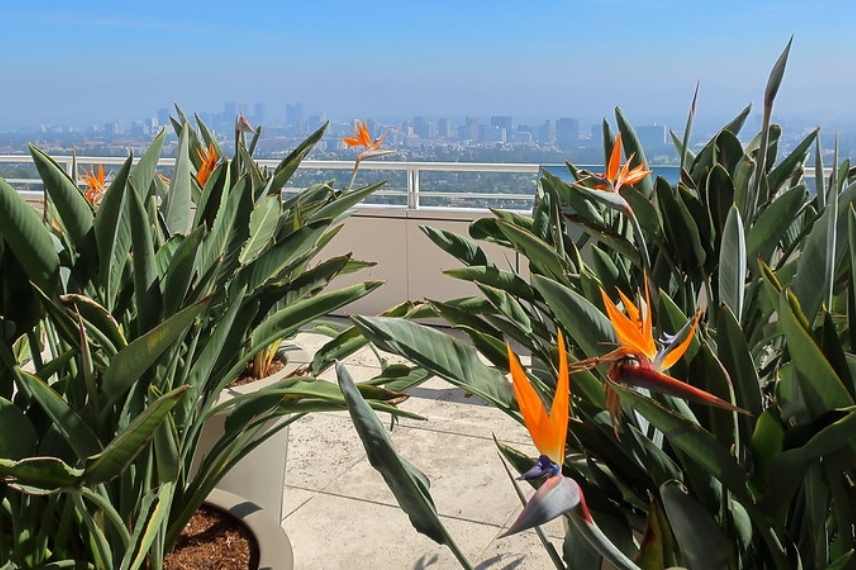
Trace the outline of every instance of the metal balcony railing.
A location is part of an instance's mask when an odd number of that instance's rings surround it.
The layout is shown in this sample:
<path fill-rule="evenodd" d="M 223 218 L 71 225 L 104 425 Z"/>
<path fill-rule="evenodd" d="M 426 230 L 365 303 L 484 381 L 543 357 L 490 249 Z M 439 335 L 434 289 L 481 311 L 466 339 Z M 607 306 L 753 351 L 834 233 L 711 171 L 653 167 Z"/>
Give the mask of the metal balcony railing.
<path fill-rule="evenodd" d="M 363 183 L 389 179 L 386 186 L 372 196 L 378 201 L 367 206 L 386 206 L 404 208 L 409 210 L 428 209 L 479 210 L 491 207 L 511 207 L 510 209 L 530 209 L 534 198 L 535 181 L 543 166 L 535 163 L 477 163 L 386 161 L 365 161 L 361 163 L 357 183 Z M 335 178 L 339 187 L 347 185 L 354 165 L 353 161 L 339 160 L 304 160 L 286 193 L 295 192 L 312 182 Z M 29 155 L 0 155 L 0 177 L 33 200 L 41 197 L 41 182 Z M 71 174 L 75 160 L 79 174 L 102 164 L 109 171 L 123 164 L 126 157 L 66 156 L 52 157 Z M 509 175 L 497 185 L 482 180 L 478 183 L 479 191 L 466 190 L 475 184 L 466 180 L 467 175 L 487 177 L 494 175 Z M 168 173 L 175 164 L 175 158 L 163 158 L 158 163 L 158 167 Z M 31 171 L 25 176 L 7 176 L 14 165 L 20 165 Z M 258 164 L 274 169 L 281 161 L 273 159 L 259 159 Z"/>
<path fill-rule="evenodd" d="M 361 163 L 358 184 L 387 179 L 387 184 L 372 196 L 370 202 L 362 207 L 417 210 L 473 212 L 493 207 L 515 210 L 530 210 L 533 203 L 537 178 L 544 169 L 560 170 L 560 165 L 524 163 L 415 162 L 411 161 L 366 161 Z M 285 193 L 294 193 L 314 182 L 334 178 L 338 187 L 347 186 L 354 163 L 346 160 L 304 160 Z M 41 200 L 41 184 L 29 155 L 0 155 L 0 176 L 31 200 Z M 117 168 L 125 161 L 125 157 L 59 156 L 53 158 L 71 174 L 74 159 L 80 174 L 101 164 L 109 170 Z M 162 158 L 157 166 L 168 174 L 175 163 L 175 158 Z M 7 176 L 14 165 L 23 165 L 28 172 L 27 176 Z M 274 169 L 281 161 L 274 159 L 259 159 L 258 164 Z M 805 168 L 805 179 L 814 179 L 814 168 Z M 654 167 L 655 173 L 659 169 L 671 169 L 676 179 L 677 167 Z M 595 171 L 603 168 L 598 165 L 578 165 Z"/>

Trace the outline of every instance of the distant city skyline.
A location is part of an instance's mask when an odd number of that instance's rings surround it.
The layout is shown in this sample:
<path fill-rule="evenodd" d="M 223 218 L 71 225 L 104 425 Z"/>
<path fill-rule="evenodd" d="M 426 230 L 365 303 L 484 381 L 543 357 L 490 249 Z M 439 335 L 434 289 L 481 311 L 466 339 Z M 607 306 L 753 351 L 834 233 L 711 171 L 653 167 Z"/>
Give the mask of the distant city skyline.
<path fill-rule="evenodd" d="M 793 0 L 729 1 L 699 6 L 674 0 L 656 0 L 637 7 L 615 0 L 570 3 L 540 0 L 524 3 L 500 0 L 501 9 L 485 10 L 484 4 L 443 1 L 406 4 L 382 0 L 366 4 L 329 0 L 310 3 L 260 1 L 243 10 L 216 0 L 183 2 L 180 6 L 160 0 L 137 4 L 108 6 L 94 0 L 79 0 L 63 6 L 4 5 L 4 33 L 0 40 L 4 89 L 0 91 L 0 131 L 44 124 L 84 125 L 136 119 L 174 101 L 190 111 L 215 109 L 225 100 L 262 105 L 269 120 L 283 117 L 286 103 L 303 102 L 306 114 L 323 113 L 337 121 L 360 116 L 380 118 L 494 116 L 511 115 L 532 123 L 546 118 L 577 117 L 583 131 L 618 104 L 638 123 L 676 124 L 684 117 L 696 80 L 701 81 L 698 126 L 720 124 L 748 103 L 758 106 L 770 67 L 792 32 L 796 35 L 788 71 L 777 102 L 777 115 L 809 123 L 856 125 L 850 95 L 856 83 L 851 71 L 856 52 L 849 28 L 856 6 L 843 0 L 806 3 Z"/>

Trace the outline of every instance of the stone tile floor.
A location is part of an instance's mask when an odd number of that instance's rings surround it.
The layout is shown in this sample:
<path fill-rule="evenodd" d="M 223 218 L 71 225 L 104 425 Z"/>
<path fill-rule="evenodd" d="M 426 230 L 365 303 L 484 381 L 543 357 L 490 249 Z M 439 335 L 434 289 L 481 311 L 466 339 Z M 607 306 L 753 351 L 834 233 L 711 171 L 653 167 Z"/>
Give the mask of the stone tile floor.
<path fill-rule="evenodd" d="M 297 570 L 373 570 L 388 569 L 439 570 L 459 568 L 448 549 L 415 532 L 381 477 L 369 464 L 362 446 L 346 412 L 309 415 L 290 427 L 283 525 L 292 541 Z M 401 407 L 424 416 L 428 421 L 403 420 L 390 434 L 398 452 L 423 471 L 431 481 L 431 492 L 444 525 L 477 570 L 537 570 L 554 568 L 533 531 L 501 540 L 497 537 L 514 519 L 522 508 L 501 465 L 492 436 L 535 454 L 525 429 L 507 416 L 435 377 L 409 392 L 411 397 Z M 371 379 L 381 371 L 372 351 L 362 350 L 345 361 L 355 381 Z M 323 336 L 304 334 L 296 339 L 307 359 L 325 340 Z M 547 534 L 561 553 L 561 522 L 547 527 Z M 335 380 L 331 370 L 323 378 Z"/>

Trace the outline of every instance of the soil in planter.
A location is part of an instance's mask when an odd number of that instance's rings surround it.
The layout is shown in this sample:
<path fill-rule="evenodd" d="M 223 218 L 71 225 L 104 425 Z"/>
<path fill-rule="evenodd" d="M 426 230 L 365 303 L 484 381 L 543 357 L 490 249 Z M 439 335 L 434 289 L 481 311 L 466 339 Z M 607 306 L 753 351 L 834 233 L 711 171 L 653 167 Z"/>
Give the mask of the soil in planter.
<path fill-rule="evenodd" d="M 251 375 L 248 368 L 245 372 L 240 375 L 232 384 L 232 386 L 237 386 L 249 384 L 265 378 L 257 378 Z M 275 358 L 272 363 L 267 377 L 277 373 L 285 367 L 285 362 L 279 358 Z"/>
<path fill-rule="evenodd" d="M 254 537 L 247 527 L 232 515 L 210 506 L 202 506 L 193 516 L 181 533 L 174 550 L 167 555 L 164 562 L 164 570 L 256 570 L 258 566 L 258 547 Z"/>

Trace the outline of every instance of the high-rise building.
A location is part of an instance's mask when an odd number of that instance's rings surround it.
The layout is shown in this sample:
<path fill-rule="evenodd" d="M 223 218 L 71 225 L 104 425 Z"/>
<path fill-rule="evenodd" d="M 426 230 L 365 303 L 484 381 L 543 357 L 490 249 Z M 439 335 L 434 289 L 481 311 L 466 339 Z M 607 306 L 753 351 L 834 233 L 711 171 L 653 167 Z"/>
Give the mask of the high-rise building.
<path fill-rule="evenodd" d="M 290 129 L 297 134 L 302 134 L 305 130 L 304 111 L 303 104 L 298 102 L 293 104 L 286 104 L 286 127 Z"/>
<path fill-rule="evenodd" d="M 602 124 L 592 124 L 590 131 L 590 138 L 593 143 L 598 143 L 602 141 L 603 137 L 603 129 Z"/>
<path fill-rule="evenodd" d="M 551 145 L 556 142 L 556 129 L 551 120 L 547 120 L 537 129 L 537 139 L 540 144 Z"/>
<path fill-rule="evenodd" d="M 437 136 L 442 139 L 450 139 L 453 137 L 453 133 L 451 121 L 447 118 L 439 118 L 437 121 Z"/>
<path fill-rule="evenodd" d="M 491 126 L 497 128 L 504 130 L 504 139 L 507 143 L 511 138 L 512 134 L 512 116 L 492 116 L 490 120 Z"/>
<path fill-rule="evenodd" d="M 238 113 L 238 106 L 237 102 L 233 101 L 229 101 L 224 104 L 224 115 L 226 120 L 234 120 Z"/>
<path fill-rule="evenodd" d="M 506 141 L 506 132 L 504 128 L 491 125 L 479 125 L 479 134 L 478 141 L 484 143 L 501 143 Z"/>
<path fill-rule="evenodd" d="M 666 143 L 666 130 L 665 126 L 659 125 L 644 125 L 636 128 L 637 137 L 644 150 L 649 150 L 661 149 Z"/>
<path fill-rule="evenodd" d="M 527 145 L 531 145 L 533 142 L 533 135 L 530 131 L 522 130 L 518 130 L 513 133 L 511 138 L 508 142 L 515 144 Z"/>
<path fill-rule="evenodd" d="M 570 148 L 576 145 L 579 139 L 579 124 L 577 119 L 571 118 L 560 118 L 556 124 L 556 141 L 561 148 Z"/>
<path fill-rule="evenodd" d="M 266 106 L 263 102 L 256 102 L 254 105 L 252 119 L 257 126 L 265 122 L 267 117 Z"/>
<path fill-rule="evenodd" d="M 413 121 L 413 127 L 415 135 L 423 139 L 432 139 L 435 135 L 433 121 L 423 116 L 416 116 Z"/>
<path fill-rule="evenodd" d="M 469 116 L 465 118 L 465 124 L 459 128 L 459 134 L 458 138 L 463 140 L 476 141 L 479 139 L 479 128 L 480 122 L 479 117 Z"/>
<path fill-rule="evenodd" d="M 168 125 L 170 122 L 170 112 L 168 108 L 160 108 L 157 112 L 157 120 L 159 125 Z"/>
<path fill-rule="evenodd" d="M 323 113 L 317 113 L 319 114 L 314 114 L 308 117 L 307 122 L 307 126 L 308 130 L 312 131 L 316 130 L 322 126 L 322 124 L 326 122 L 326 115 Z"/>

